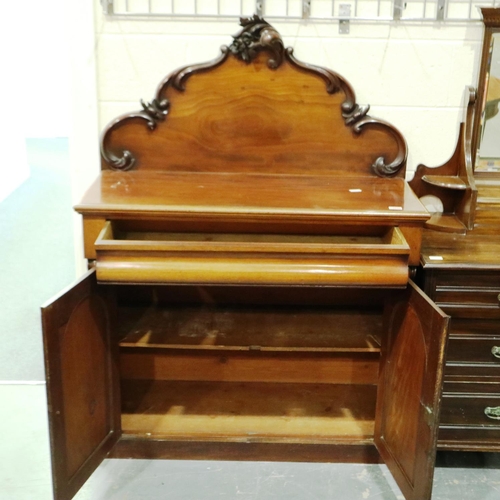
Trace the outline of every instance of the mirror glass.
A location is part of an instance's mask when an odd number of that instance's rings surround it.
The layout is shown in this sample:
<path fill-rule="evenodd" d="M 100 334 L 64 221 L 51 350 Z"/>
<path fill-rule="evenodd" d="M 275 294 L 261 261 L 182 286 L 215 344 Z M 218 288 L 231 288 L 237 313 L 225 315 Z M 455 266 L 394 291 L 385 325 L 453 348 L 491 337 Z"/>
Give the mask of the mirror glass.
<path fill-rule="evenodd" d="M 485 79 L 485 99 L 479 134 L 478 149 L 478 155 L 476 161 L 476 171 L 493 172 L 500 172 L 500 114 L 499 110 L 500 106 L 500 33 L 493 33 L 491 40 L 491 44 L 489 54 L 489 70 Z"/>

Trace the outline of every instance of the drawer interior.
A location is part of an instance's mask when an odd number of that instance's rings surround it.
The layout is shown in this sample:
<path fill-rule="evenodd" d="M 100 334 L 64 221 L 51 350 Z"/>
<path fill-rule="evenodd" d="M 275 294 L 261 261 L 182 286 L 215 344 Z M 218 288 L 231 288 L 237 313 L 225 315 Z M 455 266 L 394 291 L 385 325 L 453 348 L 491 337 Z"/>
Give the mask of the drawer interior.
<path fill-rule="evenodd" d="M 380 227 L 377 232 L 365 232 L 363 227 L 358 228 L 358 233 L 309 234 L 247 233 L 212 231 L 140 231 L 117 221 L 108 221 L 95 242 L 97 279 L 102 282 L 230 284 L 256 284 L 285 285 L 289 284 L 310 285 L 401 287 L 406 286 L 408 279 L 409 246 L 400 230 L 393 227 Z"/>

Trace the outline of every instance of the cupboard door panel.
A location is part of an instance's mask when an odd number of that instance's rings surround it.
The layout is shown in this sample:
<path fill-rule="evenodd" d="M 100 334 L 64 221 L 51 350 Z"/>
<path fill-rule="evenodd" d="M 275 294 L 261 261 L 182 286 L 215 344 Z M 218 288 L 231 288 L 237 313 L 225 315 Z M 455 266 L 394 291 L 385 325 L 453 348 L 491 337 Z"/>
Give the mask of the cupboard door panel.
<path fill-rule="evenodd" d="M 71 499 L 86 480 L 105 457 L 120 435 L 120 426 L 118 398 L 118 379 L 115 354 L 110 340 L 110 302 L 98 291 L 94 271 L 90 271 L 78 282 L 42 308 L 42 314 L 52 459 L 54 494 L 56 500 Z"/>
<path fill-rule="evenodd" d="M 387 336 L 382 345 L 381 367 L 378 392 L 375 431 L 375 444 L 397 482 L 407 500 L 425 500 L 431 498 L 437 435 L 446 336 L 449 318 L 430 301 L 411 281 L 406 291 L 398 296 L 388 305 L 385 314 Z"/>

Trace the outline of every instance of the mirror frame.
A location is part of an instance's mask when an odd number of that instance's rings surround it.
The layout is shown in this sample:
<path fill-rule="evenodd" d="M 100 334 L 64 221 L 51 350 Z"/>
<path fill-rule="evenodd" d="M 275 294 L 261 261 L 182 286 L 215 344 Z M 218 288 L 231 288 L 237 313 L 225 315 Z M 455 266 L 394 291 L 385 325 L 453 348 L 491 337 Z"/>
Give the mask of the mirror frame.
<path fill-rule="evenodd" d="M 485 101 L 487 92 L 486 83 L 489 67 L 489 63 L 490 49 L 493 35 L 500 32 L 500 8 L 482 7 L 480 9 L 484 26 L 484 30 L 482 51 L 480 68 L 477 87 L 477 110 L 475 114 L 471 145 L 474 174 L 487 174 L 500 175 L 496 172 L 476 171 L 476 164 L 479 153 L 479 138 L 485 105 Z"/>

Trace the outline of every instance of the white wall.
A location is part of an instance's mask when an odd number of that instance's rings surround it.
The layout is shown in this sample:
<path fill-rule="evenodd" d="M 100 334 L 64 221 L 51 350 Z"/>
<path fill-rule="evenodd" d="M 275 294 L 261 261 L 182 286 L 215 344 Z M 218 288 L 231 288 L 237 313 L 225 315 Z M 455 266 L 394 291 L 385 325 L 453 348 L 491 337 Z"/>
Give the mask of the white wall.
<path fill-rule="evenodd" d="M 21 9 L 18 2 L 3 2 L 1 10 L 2 21 L 0 32 L 0 58 L 2 62 L 3 74 L 0 80 L 0 94 L 2 98 L 2 112 L 3 116 L 1 149 L 2 153 L 2 161 L 0 165 L 0 202 L 25 181 L 29 176 L 26 150 L 25 137 L 64 137 L 68 135 L 69 114 L 68 57 L 65 28 L 64 0 L 51 0 L 51 2 L 41 2 L 37 0 L 24 0 Z"/>
<path fill-rule="evenodd" d="M 98 51 L 94 26 L 94 14 L 102 12 L 97 1 L 95 5 L 87 0 L 73 0 L 67 3 L 67 24 L 71 26 L 70 49 L 71 56 L 70 71 L 71 98 L 70 103 L 71 113 L 69 143 L 69 151 L 71 171 L 72 199 L 74 204 L 78 203 L 88 187 L 97 176 L 100 170 L 98 109 L 98 103 L 96 81 L 96 55 Z M 83 274 L 87 267 L 83 254 L 83 241 L 81 216 L 74 212 L 74 225 L 75 259 L 77 275 Z"/>
<path fill-rule="evenodd" d="M 328 67 L 342 74 L 354 86 L 359 103 L 370 103 L 370 114 L 391 122 L 403 132 L 409 144 L 409 172 L 420 163 L 436 165 L 448 159 L 454 149 L 459 122 L 462 118 L 463 91 L 466 85 L 475 84 L 481 46 L 482 28 L 480 23 L 456 24 L 367 23 L 351 22 L 350 35 L 338 35 L 338 22 L 272 22 L 284 38 L 285 45 L 294 47 L 296 56 L 303 60 Z M 214 59 L 219 52 L 220 45 L 231 43 L 231 35 L 239 30 L 236 20 L 207 21 L 183 20 L 119 20 L 104 16 L 96 0 L 96 50 L 100 129 L 121 113 L 139 109 L 139 99 L 151 100 L 157 85 L 164 76 L 181 65 Z"/>

